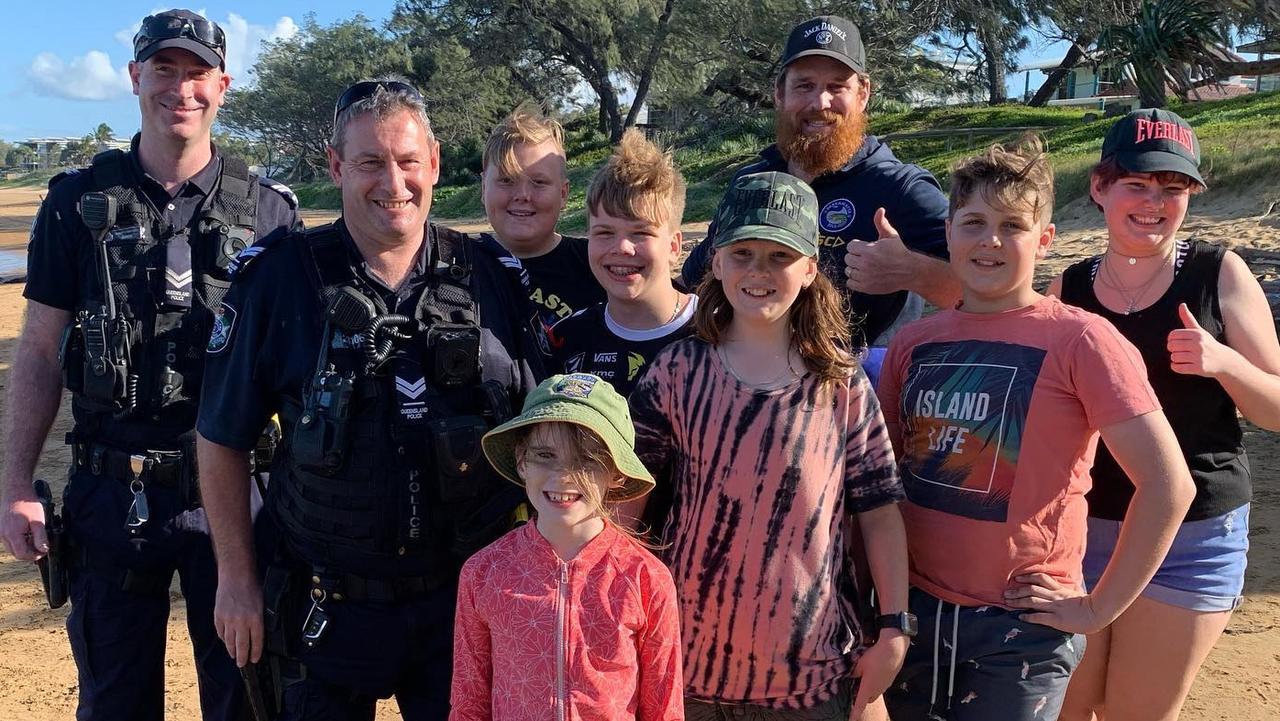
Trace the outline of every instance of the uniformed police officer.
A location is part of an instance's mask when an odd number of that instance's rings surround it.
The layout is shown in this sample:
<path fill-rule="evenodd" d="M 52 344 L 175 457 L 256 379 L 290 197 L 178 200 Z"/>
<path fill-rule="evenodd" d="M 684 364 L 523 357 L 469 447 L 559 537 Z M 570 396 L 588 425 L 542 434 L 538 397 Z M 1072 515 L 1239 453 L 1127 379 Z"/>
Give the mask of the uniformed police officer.
<path fill-rule="evenodd" d="M 213 626 L 214 566 L 207 535 L 187 529 L 197 504 L 193 429 L 208 332 L 228 282 L 227 267 L 239 250 L 297 223 L 294 199 L 285 187 L 253 176 L 241 160 L 219 154 L 209 132 L 232 78 L 224 72 L 225 37 L 218 25 L 184 9 L 147 16 L 136 36 L 129 71 L 143 121 L 129 152 L 109 151 L 96 156 L 90 168 L 56 176 L 35 220 L 29 251 L 28 310 L 10 381 L 4 478 L 3 533 L 8 549 L 20 559 L 33 559 L 48 551 L 44 513 L 32 494 L 32 477 L 41 447 L 59 407 L 59 369 L 73 395 L 74 429 L 67 437 L 74 456 L 63 509 L 72 543 L 68 632 L 79 673 L 79 719 L 162 719 L 164 710 L 164 660 L 171 579 L 176 569 L 184 592 L 205 719 L 242 719 L 247 712 L 238 670 L 219 642 Z"/>
<path fill-rule="evenodd" d="M 199 418 L 201 482 L 218 558 L 219 588 L 215 617 L 220 635 L 241 665 L 258 660 L 265 644 L 282 684 L 284 719 L 372 719 L 376 699 L 394 696 L 407 719 L 444 719 L 448 713 L 454 604 L 459 566 L 467 556 L 508 529 L 520 496 L 487 467 L 479 437 L 518 408 L 540 372 L 535 315 L 524 290 L 483 244 L 427 221 L 441 157 L 419 92 L 400 78 L 355 83 L 338 100 L 328 155 L 330 175 L 342 191 L 342 217 L 330 226 L 287 236 L 241 265 L 209 343 L 204 401 Z M 279 412 L 284 439 L 272 469 L 266 508 L 281 538 L 262 586 L 255 575 L 245 459 L 265 418 Z"/>
<path fill-rule="evenodd" d="M 865 132 L 871 84 L 858 27 L 839 16 L 817 16 L 795 26 L 790 32 L 780 60 L 781 71 L 775 87 L 777 142 L 762 151 L 760 160 L 741 169 L 738 175 L 781 170 L 809 182 L 819 200 L 820 266 L 838 288 L 848 289 L 854 341 L 874 346 L 863 363 L 873 381 L 894 325 L 920 317 L 922 296 L 938 307 L 950 307 L 959 299 L 959 288 L 947 264 L 945 231 L 948 203 L 936 180 L 920 166 L 901 163 L 881 140 Z M 716 229 L 713 224 L 706 239 L 691 252 L 684 265 L 683 281 L 693 288 L 707 269 Z"/>

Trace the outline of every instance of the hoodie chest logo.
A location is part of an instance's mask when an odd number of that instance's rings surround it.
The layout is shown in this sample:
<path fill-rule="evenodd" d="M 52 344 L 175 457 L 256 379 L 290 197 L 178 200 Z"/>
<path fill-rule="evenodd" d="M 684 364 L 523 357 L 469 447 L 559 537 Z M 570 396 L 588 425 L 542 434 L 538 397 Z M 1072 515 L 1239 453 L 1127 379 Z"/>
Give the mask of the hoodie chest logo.
<path fill-rule="evenodd" d="M 844 198 L 840 198 L 831 201 L 824 205 L 820 213 L 820 226 L 822 231 L 829 233 L 838 233 L 850 227 L 856 218 L 856 209 L 852 202 Z"/>

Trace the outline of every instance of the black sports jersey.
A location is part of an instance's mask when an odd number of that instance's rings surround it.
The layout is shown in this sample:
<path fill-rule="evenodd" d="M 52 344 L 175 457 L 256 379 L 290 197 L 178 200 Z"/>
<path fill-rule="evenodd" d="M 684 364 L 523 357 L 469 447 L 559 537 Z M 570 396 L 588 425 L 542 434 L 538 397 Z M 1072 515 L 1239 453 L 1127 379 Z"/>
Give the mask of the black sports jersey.
<path fill-rule="evenodd" d="M 537 311 L 545 329 L 549 329 L 554 325 L 586 307 L 606 300 L 605 292 L 596 280 L 590 269 L 587 257 L 587 239 L 564 236 L 554 249 L 540 256 L 521 258 L 520 263 L 528 274 L 531 286 L 530 299 Z"/>
<path fill-rule="evenodd" d="M 606 303 L 596 304 L 574 314 L 551 328 L 552 360 L 549 367 L 555 372 L 582 372 L 594 374 L 610 382 L 624 397 L 628 396 L 650 361 L 669 344 L 693 334 L 693 319 L 698 297 L 691 294 L 685 308 L 668 324 L 649 330 L 633 330 L 620 325 L 609 316 Z"/>

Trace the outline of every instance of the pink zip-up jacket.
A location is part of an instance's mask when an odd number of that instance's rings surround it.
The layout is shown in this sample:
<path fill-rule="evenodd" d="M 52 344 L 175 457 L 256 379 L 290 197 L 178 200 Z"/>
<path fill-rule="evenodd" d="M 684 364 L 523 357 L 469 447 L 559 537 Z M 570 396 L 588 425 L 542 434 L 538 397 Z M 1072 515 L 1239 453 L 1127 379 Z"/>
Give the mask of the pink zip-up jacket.
<path fill-rule="evenodd" d="M 636 542 L 609 525 L 569 562 L 563 562 L 531 522 L 498 539 L 468 560 L 461 571 L 455 627 L 451 721 L 623 721 L 683 721 L 681 650 L 674 583 L 666 566 Z"/>

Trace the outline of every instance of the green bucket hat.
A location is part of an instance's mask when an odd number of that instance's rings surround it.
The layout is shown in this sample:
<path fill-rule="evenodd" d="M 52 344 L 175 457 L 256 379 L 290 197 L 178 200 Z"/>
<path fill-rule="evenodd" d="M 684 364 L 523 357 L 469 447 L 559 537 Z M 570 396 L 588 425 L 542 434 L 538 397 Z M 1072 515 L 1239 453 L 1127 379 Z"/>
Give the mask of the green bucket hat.
<path fill-rule="evenodd" d="M 730 187 L 716 212 L 714 247 L 718 248 L 740 241 L 756 239 L 777 242 L 811 258 L 818 254 L 818 204 L 815 194 L 808 184 L 796 177 L 783 172 L 762 172 L 739 177 Z"/>
<path fill-rule="evenodd" d="M 609 490 L 606 500 L 613 502 L 630 500 L 644 495 L 654 488 L 656 482 L 634 452 L 635 433 L 626 400 L 606 381 L 597 376 L 584 373 L 574 373 L 565 375 L 555 375 L 539 384 L 527 397 L 520 415 L 493 429 L 482 438 L 482 448 L 492 467 L 505 478 L 519 485 L 524 485 L 518 473 L 515 450 L 517 434 L 512 431 L 526 426 L 547 422 L 564 422 L 582 426 L 592 431 L 603 440 L 616 466 L 625 478 L 623 486 Z"/>

